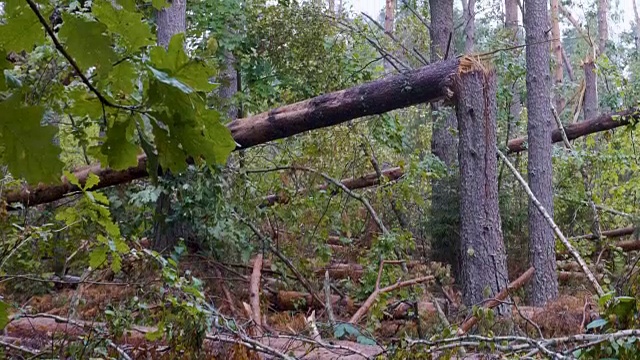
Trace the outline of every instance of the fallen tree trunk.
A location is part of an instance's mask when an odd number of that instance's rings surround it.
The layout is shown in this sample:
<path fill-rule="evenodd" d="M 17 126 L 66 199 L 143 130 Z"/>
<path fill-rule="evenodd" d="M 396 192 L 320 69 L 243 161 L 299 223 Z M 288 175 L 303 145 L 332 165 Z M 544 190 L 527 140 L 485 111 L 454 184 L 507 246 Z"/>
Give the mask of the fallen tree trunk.
<path fill-rule="evenodd" d="M 632 235 L 636 232 L 636 228 L 632 226 L 628 227 L 611 230 L 601 232 L 603 237 L 610 238 L 615 238 Z M 589 234 L 580 236 L 573 239 L 586 239 L 593 240 L 598 239 L 598 236 L 594 234 Z"/>
<path fill-rule="evenodd" d="M 590 120 L 572 124 L 565 127 L 565 131 L 568 139 L 571 140 L 584 136 L 602 131 L 610 130 L 618 127 L 627 125 L 633 120 L 640 120 L 640 114 L 637 109 L 630 109 L 612 114 L 605 114 Z M 374 186 L 379 184 L 379 179 L 376 173 L 370 173 L 358 178 L 351 178 L 342 180 L 343 184 L 352 190 Z M 508 153 L 515 153 L 526 151 L 526 137 L 514 138 L 508 142 Z M 290 200 L 286 196 L 273 194 L 264 197 L 262 206 L 270 206 L 276 203 L 285 203 Z M 403 171 L 399 166 L 382 171 L 383 175 L 391 181 L 396 180 L 404 175 Z M 560 129 L 555 129 L 552 134 L 552 140 L 554 143 L 563 141 Z M 321 185 L 315 190 L 326 190 L 327 185 Z M 306 190 L 302 190 L 297 194 L 306 193 Z M 607 235 L 603 231 L 603 235 L 610 237 L 614 237 Z M 630 234 L 624 233 L 621 236 Z"/>
<path fill-rule="evenodd" d="M 385 113 L 392 110 L 442 99 L 448 95 L 452 76 L 457 73 L 460 59 L 451 59 L 446 61 L 437 62 L 406 73 L 388 77 L 351 88 L 326 94 L 249 117 L 232 121 L 228 126 L 234 139 L 239 145 L 239 149 L 245 149 L 271 141 L 288 137 L 311 130 L 332 126 L 361 117 Z M 137 166 L 122 170 L 102 169 L 98 164 L 73 172 L 83 186 L 90 172 L 99 176 L 100 181 L 92 190 L 129 182 L 147 176 L 145 156 L 139 156 Z M 63 177 L 61 185 L 41 185 L 7 194 L 6 199 L 7 203 L 21 202 L 26 205 L 35 205 L 55 201 L 67 194 L 79 190 Z"/>
<path fill-rule="evenodd" d="M 374 186 L 380 183 L 377 173 L 370 173 L 357 178 L 349 178 L 341 180 L 342 184 L 351 190 Z M 264 197 L 262 202 L 261 207 L 271 206 L 277 203 L 288 203 L 290 198 L 285 195 L 275 194 Z M 390 181 L 398 180 L 403 174 L 403 170 L 399 167 L 394 167 L 382 171 L 382 175 Z M 328 183 L 315 187 L 314 191 L 321 191 L 325 190 L 329 187 Z M 303 189 L 295 193 L 295 195 L 299 195 L 307 193 L 308 189 Z"/>
<path fill-rule="evenodd" d="M 568 140 L 572 140 L 587 135 L 612 129 L 630 124 L 631 122 L 640 120 L 640 110 L 636 108 L 632 108 L 626 110 L 610 114 L 603 114 L 593 119 L 568 125 L 564 129 Z M 514 139 L 508 141 L 508 153 L 515 153 L 527 150 L 526 141 L 526 136 Z M 552 142 L 563 142 L 561 129 L 555 129 L 552 133 Z"/>

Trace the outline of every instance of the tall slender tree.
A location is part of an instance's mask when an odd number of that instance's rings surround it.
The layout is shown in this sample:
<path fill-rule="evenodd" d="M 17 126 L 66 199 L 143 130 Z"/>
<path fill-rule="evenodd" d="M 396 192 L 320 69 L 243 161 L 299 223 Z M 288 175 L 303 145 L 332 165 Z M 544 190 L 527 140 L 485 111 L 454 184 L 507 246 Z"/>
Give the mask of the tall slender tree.
<path fill-rule="evenodd" d="M 509 37 L 509 42 L 513 45 L 517 45 L 521 33 L 519 27 L 519 22 L 518 15 L 519 9 L 517 0 L 505 0 L 505 28 Z M 511 84 L 511 93 L 512 97 L 510 107 L 510 122 L 520 118 L 522 107 L 520 94 L 516 87 L 516 84 Z M 510 127 L 515 129 L 515 126 Z"/>
<path fill-rule="evenodd" d="M 524 24 L 526 37 L 526 62 L 527 70 L 526 79 L 528 124 L 527 128 L 528 138 L 528 179 L 531 190 L 549 214 L 553 216 L 553 182 L 551 133 L 554 127 L 550 107 L 550 58 L 548 42 L 548 0 L 525 0 Z M 529 299 L 532 304 L 538 306 L 558 297 L 558 285 L 555 254 L 555 238 L 553 232 L 534 203 L 529 201 L 529 249 L 530 261 L 536 270 L 533 278 L 529 283 Z"/>
<path fill-rule="evenodd" d="M 395 18 L 396 4 L 396 0 L 386 0 L 385 7 L 385 15 L 384 28 L 385 32 L 389 34 L 393 34 L 394 30 Z M 393 66 L 389 62 L 385 60 L 384 64 L 386 72 L 390 72 L 393 70 Z"/>
<path fill-rule="evenodd" d="M 559 0 L 550 0 L 551 4 L 552 44 L 552 48 L 555 62 L 554 71 L 554 88 L 555 106 L 558 112 L 564 108 L 565 101 L 561 91 L 563 82 L 563 63 L 562 50 L 561 35 L 559 21 Z"/>
<path fill-rule="evenodd" d="M 469 54 L 473 52 L 475 43 L 475 6 L 476 0 L 461 0 L 463 9 L 464 24 L 465 46 L 465 53 Z"/>
<path fill-rule="evenodd" d="M 437 179 L 432 182 L 432 198 L 430 224 L 432 239 L 432 247 L 434 260 L 451 264 L 455 275 L 458 271 L 458 252 L 460 241 L 457 231 L 459 222 L 458 209 L 454 207 L 458 203 L 456 199 L 458 188 L 457 176 L 454 175 L 457 157 L 457 139 L 454 132 L 457 127 L 457 122 L 455 113 L 440 102 L 432 104 L 432 111 L 433 127 L 431 143 L 431 152 L 445 164 L 451 175 L 445 179 Z M 431 62 L 436 62 L 453 56 L 453 44 L 451 44 L 453 35 L 453 0 L 430 0 L 431 24 L 430 34 L 431 46 Z"/>
<path fill-rule="evenodd" d="M 460 198 L 461 236 L 460 256 L 461 266 L 460 273 L 464 304 L 470 305 L 477 304 L 487 297 L 486 293 L 489 288 L 489 297 L 493 297 L 508 285 L 508 278 L 506 256 L 501 227 L 498 198 L 496 143 L 497 143 L 496 120 L 497 105 L 496 98 L 497 81 L 495 71 L 487 68 L 482 64 L 471 61 L 469 65 L 465 64 L 464 68 L 454 82 L 454 91 L 456 98 L 456 110 L 459 127 Z M 508 315 L 507 306 L 499 308 L 500 313 Z"/>
<path fill-rule="evenodd" d="M 608 22 L 609 4 L 609 0 L 597 0 L 597 12 L 598 34 L 598 55 L 601 55 L 605 53 L 606 43 L 608 39 Z"/>
<path fill-rule="evenodd" d="M 636 51 L 638 53 L 640 53 L 640 16 L 638 11 L 637 0 L 631 0 L 632 2 L 633 9 L 634 13 L 635 24 L 634 25 L 634 35 Z"/>

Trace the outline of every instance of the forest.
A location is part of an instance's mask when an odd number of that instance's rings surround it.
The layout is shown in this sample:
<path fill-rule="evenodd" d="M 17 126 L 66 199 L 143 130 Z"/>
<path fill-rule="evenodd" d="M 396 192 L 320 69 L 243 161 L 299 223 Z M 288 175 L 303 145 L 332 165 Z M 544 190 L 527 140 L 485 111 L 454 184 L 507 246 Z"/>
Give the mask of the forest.
<path fill-rule="evenodd" d="M 640 19 L 637 0 L 384 0 L 378 9 L 367 0 L 0 0 L 0 359 L 640 359 L 640 143 L 635 132 L 640 117 Z"/>

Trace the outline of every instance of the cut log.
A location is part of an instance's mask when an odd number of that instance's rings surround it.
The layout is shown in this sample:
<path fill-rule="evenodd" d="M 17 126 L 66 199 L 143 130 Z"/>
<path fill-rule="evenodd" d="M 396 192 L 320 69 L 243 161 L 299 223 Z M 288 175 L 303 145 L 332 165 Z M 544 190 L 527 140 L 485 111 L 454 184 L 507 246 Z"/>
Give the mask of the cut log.
<path fill-rule="evenodd" d="M 564 128 L 568 139 L 571 140 L 591 134 L 612 129 L 630 124 L 631 122 L 640 120 L 640 109 L 633 108 L 610 114 L 604 114 L 590 120 L 568 125 Z M 508 153 L 516 153 L 526 150 L 526 136 L 514 139 L 508 141 Z M 560 129 L 555 129 L 552 134 L 552 140 L 554 143 L 563 141 Z"/>
<path fill-rule="evenodd" d="M 450 86 L 452 76 L 457 73 L 460 59 L 451 59 L 446 61 L 437 62 L 406 73 L 392 76 L 347 89 L 326 94 L 249 117 L 232 121 L 228 126 L 234 139 L 239 145 L 238 149 L 245 149 L 274 140 L 285 138 L 311 130 L 332 126 L 361 117 L 385 113 L 393 110 L 446 98 L 451 93 Z M 120 171 L 100 168 L 99 164 L 73 172 L 83 186 L 89 173 L 97 174 L 101 181 L 91 189 L 95 190 L 118 184 L 126 183 L 147 176 L 145 156 L 139 156 L 137 166 Z M 35 205 L 55 201 L 67 194 L 79 190 L 63 177 L 62 184 L 48 186 L 43 184 L 19 191 L 9 193 L 6 197 L 7 203 L 21 202 L 26 205 Z"/>

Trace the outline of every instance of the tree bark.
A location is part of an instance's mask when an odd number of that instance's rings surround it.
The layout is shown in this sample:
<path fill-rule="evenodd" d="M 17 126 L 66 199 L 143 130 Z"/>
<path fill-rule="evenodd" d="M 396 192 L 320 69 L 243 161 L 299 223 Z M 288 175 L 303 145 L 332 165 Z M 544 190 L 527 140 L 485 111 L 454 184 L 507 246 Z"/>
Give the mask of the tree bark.
<path fill-rule="evenodd" d="M 497 85 L 495 70 L 486 69 L 480 63 L 470 65 L 471 69 L 461 71 L 459 77 L 454 83 L 454 91 L 456 95 L 456 111 L 459 127 L 460 201 L 460 237 L 461 281 L 464 303 L 469 306 L 480 303 L 487 297 L 492 297 L 506 287 L 508 283 L 506 256 L 501 227 L 501 221 L 499 213 L 497 179 L 497 158 L 495 154 L 495 148 L 497 141 L 496 118 L 497 107 L 496 94 Z M 504 306 L 499 309 L 499 314 L 508 314 L 508 308 Z M 489 295 L 485 295 L 486 289 L 490 289 Z"/>
<path fill-rule="evenodd" d="M 171 6 L 160 11 L 156 11 L 157 35 L 157 44 L 162 46 L 167 47 L 173 35 L 187 31 L 186 30 L 186 0 L 172 0 Z"/>
<path fill-rule="evenodd" d="M 634 37 L 635 41 L 636 53 L 640 53 L 640 17 L 638 11 L 637 3 L 635 2 L 638 0 L 631 0 L 632 2 L 633 9 L 634 13 L 635 24 L 634 25 Z"/>
<path fill-rule="evenodd" d="M 565 127 L 566 136 L 570 140 L 591 134 L 613 129 L 622 126 L 628 125 L 632 122 L 640 121 L 640 109 L 632 108 L 631 109 L 609 114 L 603 114 L 590 120 L 571 124 Z M 528 150 L 527 138 L 521 137 L 510 140 L 507 147 L 509 153 L 516 153 Z M 563 141 L 562 134 L 560 129 L 554 129 L 550 137 L 553 143 L 559 142 Z"/>
<path fill-rule="evenodd" d="M 463 9 L 464 23 L 465 45 L 465 54 L 470 54 L 474 51 L 475 39 L 475 6 L 476 0 L 461 0 Z"/>
<path fill-rule="evenodd" d="M 589 56 L 583 64 L 585 85 L 583 108 L 584 120 L 595 118 L 599 112 L 597 81 L 594 60 Z"/>
<path fill-rule="evenodd" d="M 509 36 L 509 43 L 514 46 L 518 44 L 520 31 L 519 31 L 518 8 L 517 0 L 505 0 L 505 27 Z M 512 95 L 509 112 L 510 116 L 509 123 L 515 122 L 520 118 L 522 110 L 522 106 L 520 94 L 517 89 L 517 84 L 511 84 L 511 95 Z M 516 129 L 516 126 L 512 124 L 512 128 Z"/>
<path fill-rule="evenodd" d="M 166 221 L 174 214 L 171 204 L 171 193 L 169 189 L 164 189 L 160 194 L 157 200 L 154 218 L 152 249 L 160 252 L 168 250 L 174 247 L 178 242 L 180 238 L 186 238 L 191 232 L 187 224 L 179 221 Z M 164 9 L 156 12 L 157 32 L 157 43 L 161 46 L 168 47 L 170 41 L 173 36 L 180 33 L 186 32 L 186 0 L 173 0 L 170 7 Z M 167 170 L 163 176 L 168 179 L 172 179 L 173 175 Z"/>
<path fill-rule="evenodd" d="M 606 47 L 606 43 L 608 39 L 608 20 L 609 4 L 609 0 L 598 0 L 597 9 L 598 33 L 598 55 L 602 55 L 605 54 Z"/>
<path fill-rule="evenodd" d="M 553 197 L 552 138 L 553 122 L 550 107 L 550 89 L 551 80 L 549 65 L 550 61 L 547 32 L 548 16 L 547 0 L 525 0 L 525 10 L 524 23 L 526 35 L 526 56 L 527 72 L 526 76 L 528 121 L 527 131 L 529 144 L 528 155 L 528 182 L 534 195 L 551 216 L 553 216 Z M 558 287 L 555 256 L 555 239 L 553 231 L 537 208 L 533 201 L 529 200 L 529 248 L 530 264 L 536 269 L 533 279 L 528 285 L 528 296 L 532 305 L 541 306 L 558 297 Z"/>
<path fill-rule="evenodd" d="M 451 264 L 454 276 L 458 275 L 458 256 L 460 240 L 457 230 L 459 226 L 459 218 L 457 206 L 458 179 L 455 173 L 458 148 L 457 140 L 453 133 L 457 126 L 457 120 L 452 108 L 447 107 L 441 102 L 432 104 L 432 118 L 433 122 L 431 144 L 431 152 L 445 164 L 448 170 L 448 175 L 443 179 L 434 179 L 431 183 L 431 214 L 429 222 L 430 233 L 432 241 L 432 256 L 435 261 Z M 453 0 L 430 0 L 431 24 L 430 34 L 431 44 L 431 61 L 435 62 L 453 57 Z"/>
<path fill-rule="evenodd" d="M 563 62 L 561 38 L 561 33 L 559 23 L 559 0 L 551 0 L 551 13 L 552 35 L 552 45 L 555 62 L 554 75 L 554 84 L 555 108 L 560 112 L 565 106 L 565 101 L 562 93 L 563 75 Z"/>
<path fill-rule="evenodd" d="M 393 35 L 394 31 L 395 16 L 396 4 L 396 0 L 386 0 L 385 7 L 385 14 L 384 29 L 387 34 Z M 384 62 L 384 66 L 386 73 L 391 73 L 394 69 L 392 65 L 386 60 Z"/>

